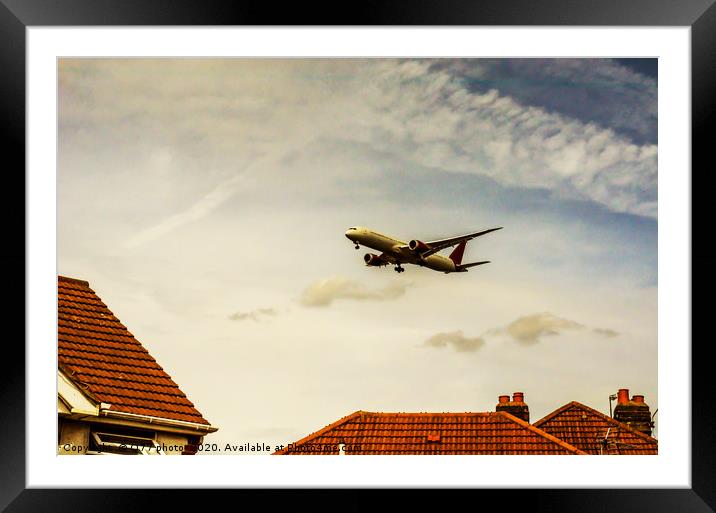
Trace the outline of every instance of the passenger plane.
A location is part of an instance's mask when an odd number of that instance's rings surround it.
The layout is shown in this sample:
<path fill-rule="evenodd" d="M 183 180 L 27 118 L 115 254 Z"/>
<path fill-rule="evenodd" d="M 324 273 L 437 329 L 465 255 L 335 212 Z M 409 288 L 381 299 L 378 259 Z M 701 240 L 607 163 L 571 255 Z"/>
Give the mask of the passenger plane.
<path fill-rule="evenodd" d="M 361 245 L 383 252 L 379 255 L 367 252 L 364 256 L 364 260 L 367 266 L 383 266 L 391 264 L 395 264 L 394 270 L 399 273 L 404 271 L 402 264 L 410 263 L 446 273 L 457 272 L 466 272 L 471 267 L 488 263 L 490 261 L 484 261 L 462 264 L 462 259 L 467 241 L 479 236 L 501 229 L 500 227 L 451 238 L 427 242 L 414 239 L 407 243 L 373 231 L 364 227 L 351 227 L 345 232 L 345 236 L 355 244 L 355 249 L 359 249 Z M 448 257 L 437 255 L 438 252 L 451 246 L 457 246 Z"/>

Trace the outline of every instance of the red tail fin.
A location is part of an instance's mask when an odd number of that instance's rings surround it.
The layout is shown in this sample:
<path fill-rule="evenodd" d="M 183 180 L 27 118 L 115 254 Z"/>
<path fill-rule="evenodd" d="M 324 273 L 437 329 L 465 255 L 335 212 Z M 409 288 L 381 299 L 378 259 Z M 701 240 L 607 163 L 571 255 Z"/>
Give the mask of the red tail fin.
<path fill-rule="evenodd" d="M 457 266 L 461 264 L 466 244 L 466 242 L 462 242 L 456 246 L 456 247 L 449 256 L 449 257 L 454 263 Z"/>

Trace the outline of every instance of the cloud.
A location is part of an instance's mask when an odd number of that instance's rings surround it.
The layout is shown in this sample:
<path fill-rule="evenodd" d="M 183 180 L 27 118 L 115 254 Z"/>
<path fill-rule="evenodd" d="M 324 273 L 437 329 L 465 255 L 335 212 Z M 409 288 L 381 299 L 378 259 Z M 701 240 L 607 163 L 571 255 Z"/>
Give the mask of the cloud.
<path fill-rule="evenodd" d="M 594 328 L 593 331 L 595 333 L 603 336 L 608 338 L 612 338 L 618 336 L 619 332 L 610 329 L 602 328 Z"/>
<path fill-rule="evenodd" d="M 450 69 L 454 75 L 462 77 L 470 91 L 498 90 L 502 95 L 512 97 L 520 103 L 537 107 L 588 123 L 594 123 L 628 137 L 638 144 L 657 143 L 657 80 L 635 71 L 622 63 L 612 59 L 580 58 L 532 58 L 522 59 L 511 59 L 450 60 L 440 59 L 433 61 L 432 69 Z"/>
<path fill-rule="evenodd" d="M 303 306 L 318 307 L 330 306 L 333 301 L 339 299 L 345 299 L 363 301 L 378 301 L 393 300 L 403 296 L 409 284 L 396 281 L 381 289 L 370 289 L 360 282 L 340 277 L 333 277 L 316 282 L 305 289 L 299 301 Z"/>
<path fill-rule="evenodd" d="M 171 149 L 174 161 L 187 168 L 172 170 L 179 177 L 191 173 L 202 178 L 183 187 L 170 182 L 165 196 L 177 204 L 172 214 L 154 227 L 135 229 L 129 247 L 138 245 L 210 214 L 235 195 L 239 185 L 231 181 L 234 171 L 230 164 L 254 151 L 266 155 L 289 155 L 291 149 L 320 147 L 327 141 L 339 141 L 399 160 L 406 168 L 417 164 L 441 170 L 490 176 L 502 185 L 551 190 L 555 197 L 593 201 L 613 211 L 655 218 L 657 214 L 657 147 L 655 137 L 657 85 L 653 79 L 639 75 L 608 59 L 405 60 L 387 59 L 168 59 L 164 60 L 62 59 L 59 73 L 61 169 L 86 180 L 86 172 L 77 162 L 91 166 L 110 161 L 123 185 L 145 180 L 146 166 L 132 159 L 117 162 L 117 145 L 129 145 L 121 155 L 139 155 L 156 147 Z M 297 184 L 314 183 L 318 189 L 335 189 L 335 183 L 326 179 L 321 166 L 309 166 L 296 175 Z M 155 209 L 162 186 L 132 190 L 139 210 Z M 252 174 L 287 176 L 282 165 L 273 165 L 251 170 Z M 87 160 L 87 146 L 96 147 L 97 162 Z M 108 196 L 97 194 L 105 206 Z M 100 152 L 113 148 L 111 156 Z"/>
<path fill-rule="evenodd" d="M 356 129 L 353 137 L 363 137 L 374 148 L 411 162 L 440 169 L 488 175 L 504 185 L 548 189 L 557 197 L 593 201 L 617 212 L 656 217 L 657 145 L 652 143 L 636 144 L 630 139 L 592 121 L 585 122 L 562 113 L 527 104 L 494 88 L 484 91 L 471 89 L 457 67 L 449 64 L 440 69 L 433 67 L 426 61 L 412 61 L 385 67 L 384 72 L 376 75 L 374 86 L 380 93 L 365 99 L 365 104 L 383 112 L 383 116 L 373 116 L 374 125 L 369 131 Z M 480 70 L 480 60 L 463 63 Z M 519 79 L 529 80 L 529 70 L 515 70 L 526 73 Z"/>
<path fill-rule="evenodd" d="M 277 315 L 278 311 L 273 308 L 262 308 L 247 312 L 237 312 L 229 316 L 230 320 L 238 321 L 251 320 L 256 321 L 260 321 L 267 317 L 271 317 Z"/>
<path fill-rule="evenodd" d="M 482 337 L 475 337 L 473 338 L 465 337 L 462 331 L 455 331 L 453 332 L 444 332 L 438 333 L 432 336 L 425 341 L 426 346 L 441 348 L 451 345 L 456 352 L 474 352 L 481 348 L 486 343 Z"/>
<path fill-rule="evenodd" d="M 188 208 L 180 212 L 171 215 L 157 224 L 141 231 L 126 241 L 125 247 L 134 248 L 162 236 L 188 223 L 202 219 L 222 205 L 235 194 L 238 189 L 245 180 L 247 176 L 243 171 L 219 184 Z"/>
<path fill-rule="evenodd" d="M 503 333 L 509 335 L 516 341 L 525 344 L 533 344 L 539 342 L 541 336 L 551 336 L 560 334 L 564 331 L 573 330 L 584 330 L 585 326 L 577 322 L 559 317 L 547 312 L 520 317 L 504 328 L 496 330 L 499 333 Z"/>

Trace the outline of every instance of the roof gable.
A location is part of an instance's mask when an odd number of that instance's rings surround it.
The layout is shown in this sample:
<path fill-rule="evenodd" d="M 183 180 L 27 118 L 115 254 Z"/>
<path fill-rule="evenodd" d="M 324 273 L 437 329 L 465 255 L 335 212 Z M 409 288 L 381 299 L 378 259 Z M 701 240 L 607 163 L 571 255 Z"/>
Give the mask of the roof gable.
<path fill-rule="evenodd" d="M 58 364 L 72 380 L 78 383 L 99 401 L 110 404 L 110 410 L 127 413 L 209 425 L 177 385 L 142 345 L 114 315 L 85 281 L 58 276 Z"/>
<path fill-rule="evenodd" d="M 357 411 L 292 444 L 274 454 L 338 454 L 340 444 L 344 444 L 347 454 L 381 455 L 396 454 L 447 455 L 508 454 L 585 454 L 580 450 L 529 424 L 505 412 L 463 413 L 380 413 Z"/>
<path fill-rule="evenodd" d="M 574 401 L 563 406 L 534 423 L 535 426 L 576 447 L 590 454 L 633 454 L 650 455 L 658 453 L 658 441 L 654 438 L 643 433 L 600 412 L 578 402 Z"/>

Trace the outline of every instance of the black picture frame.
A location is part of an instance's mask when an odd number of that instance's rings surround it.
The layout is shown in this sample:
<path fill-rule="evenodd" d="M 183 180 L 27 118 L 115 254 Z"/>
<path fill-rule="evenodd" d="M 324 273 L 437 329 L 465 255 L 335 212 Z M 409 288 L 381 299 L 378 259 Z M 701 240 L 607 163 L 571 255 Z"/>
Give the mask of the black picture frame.
<path fill-rule="evenodd" d="M 692 487 L 688 489 L 566 489 L 476 490 L 481 499 L 508 500 L 510 505 L 539 511 L 602 512 L 703 512 L 716 510 L 716 446 L 713 442 L 715 408 L 711 404 L 711 365 L 706 340 L 695 335 L 706 326 L 708 295 L 716 283 L 713 274 L 716 252 L 706 242 L 707 237 L 696 238 L 694 234 L 710 234 L 711 216 L 706 195 L 713 191 L 714 173 L 707 166 L 711 130 L 716 122 L 716 0 L 662 1 L 636 0 L 510 0 L 469 1 L 459 0 L 395 2 L 366 1 L 353 5 L 287 3 L 279 8 L 269 3 L 252 1 L 132 0 L 0 0 L 0 112 L 3 155 L 8 163 L 4 174 L 6 197 L 2 203 L 5 246 L 2 259 L 8 301 L 4 318 L 8 320 L 24 318 L 26 269 L 25 224 L 17 222 L 25 210 L 25 156 L 25 112 L 26 28 L 31 26 L 152 25 L 384 25 L 683 26 L 691 27 L 692 113 L 692 275 L 699 278 L 692 281 L 692 340 L 669 341 L 680 344 L 691 343 L 692 365 Z M 187 509 L 197 502 L 209 508 L 202 495 L 211 492 L 213 500 L 228 499 L 236 508 L 246 503 L 246 491 L 174 489 L 170 495 L 154 490 L 86 489 L 26 489 L 25 386 L 25 353 L 18 337 L 6 336 L 0 402 L 5 414 L 0 426 L 0 439 L 4 443 L 0 466 L 0 509 L 12 512 L 43 511 L 110 511 Z M 350 498 L 357 491 L 341 491 L 340 496 L 323 497 L 320 503 L 304 494 L 292 497 L 293 507 L 336 507 L 365 500 Z M 411 497 L 421 499 L 424 493 L 415 489 Z M 244 494 L 240 503 L 234 502 L 236 492 Z M 451 491 L 451 500 L 459 500 L 457 494 L 466 492 Z M 25 338 L 24 323 L 20 337 Z"/>

